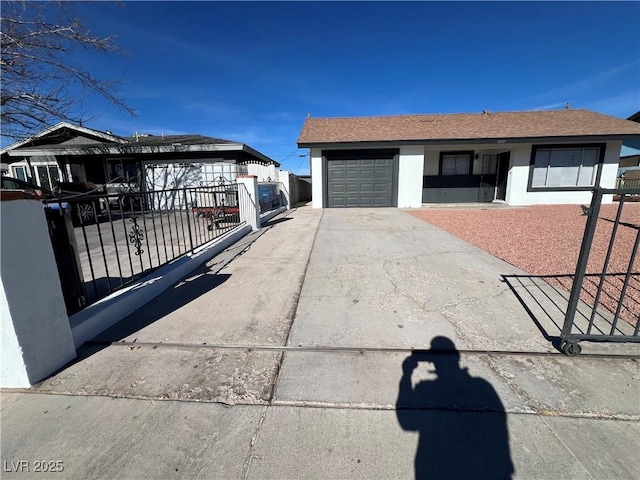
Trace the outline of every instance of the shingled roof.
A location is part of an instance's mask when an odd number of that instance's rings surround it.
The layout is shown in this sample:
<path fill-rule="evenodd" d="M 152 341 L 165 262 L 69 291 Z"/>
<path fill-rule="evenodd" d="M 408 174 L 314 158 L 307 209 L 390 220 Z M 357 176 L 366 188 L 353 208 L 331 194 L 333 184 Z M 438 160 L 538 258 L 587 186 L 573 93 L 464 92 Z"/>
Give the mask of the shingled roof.
<path fill-rule="evenodd" d="M 323 144 L 362 142 L 395 142 L 436 141 L 498 139 L 522 139 L 526 138 L 603 136 L 610 137 L 640 136 L 640 124 L 606 115 L 582 109 L 566 110 L 508 112 L 468 114 L 441 114 L 332 118 L 307 118 L 298 141 L 300 148 Z"/>
<path fill-rule="evenodd" d="M 260 163 L 271 164 L 280 167 L 279 163 L 242 142 L 194 134 L 164 135 L 158 136 L 146 134 L 139 134 L 128 137 L 114 135 L 110 132 L 103 132 L 62 122 L 45 130 L 28 139 L 10 145 L 0 150 L 1 158 L 10 157 L 48 155 L 65 155 L 72 156 L 97 155 L 118 155 L 192 153 L 228 151 L 243 151 L 251 156 Z"/>
<path fill-rule="evenodd" d="M 136 143 L 142 145 L 197 145 L 218 144 L 216 145 L 243 143 L 230 140 L 211 137 L 193 134 L 183 134 L 181 135 L 165 135 L 161 136 L 151 135 L 143 135 L 127 137 L 125 139 L 130 143 Z"/>

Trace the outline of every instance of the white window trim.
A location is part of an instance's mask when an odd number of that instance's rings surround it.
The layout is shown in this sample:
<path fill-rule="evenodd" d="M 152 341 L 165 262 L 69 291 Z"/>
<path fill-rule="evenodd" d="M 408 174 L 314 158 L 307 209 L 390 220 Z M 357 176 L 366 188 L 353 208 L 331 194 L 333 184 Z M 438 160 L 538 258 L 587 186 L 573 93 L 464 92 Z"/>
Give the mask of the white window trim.
<path fill-rule="evenodd" d="M 530 164 L 530 170 L 527 191 L 531 192 L 540 191 L 587 191 L 592 189 L 598 184 L 600 176 L 601 168 L 606 148 L 606 144 L 577 144 L 575 145 L 565 144 L 559 145 L 534 145 L 532 149 Z M 584 150 L 598 148 L 598 152 L 590 185 L 559 186 L 561 185 L 548 186 L 549 179 L 550 163 L 547 166 L 545 174 L 545 185 L 541 186 L 537 186 L 533 184 L 535 168 L 535 162 L 538 152 L 546 150 L 550 152 L 554 150 L 582 150 L 582 158 L 576 178 L 576 183 L 579 181 L 580 173 L 584 163 Z"/>

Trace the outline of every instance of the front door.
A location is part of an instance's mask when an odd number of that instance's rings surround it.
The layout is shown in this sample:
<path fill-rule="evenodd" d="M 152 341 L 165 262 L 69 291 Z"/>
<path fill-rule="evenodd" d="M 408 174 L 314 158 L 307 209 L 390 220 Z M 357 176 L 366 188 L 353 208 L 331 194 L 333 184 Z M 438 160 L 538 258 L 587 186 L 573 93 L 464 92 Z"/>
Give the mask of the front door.
<path fill-rule="evenodd" d="M 482 157 L 482 166 L 478 196 L 478 202 L 491 202 L 495 199 L 496 183 L 496 174 L 497 156 L 495 155 L 484 154 Z"/>
<path fill-rule="evenodd" d="M 498 155 L 497 176 L 496 200 L 506 200 L 506 194 L 507 180 L 509 168 L 510 160 L 510 152 L 505 152 Z"/>

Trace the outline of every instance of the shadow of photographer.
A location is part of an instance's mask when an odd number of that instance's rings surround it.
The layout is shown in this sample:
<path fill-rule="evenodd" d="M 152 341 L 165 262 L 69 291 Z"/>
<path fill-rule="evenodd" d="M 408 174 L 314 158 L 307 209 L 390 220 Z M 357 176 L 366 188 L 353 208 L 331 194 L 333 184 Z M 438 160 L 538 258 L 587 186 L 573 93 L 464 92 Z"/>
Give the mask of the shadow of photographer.
<path fill-rule="evenodd" d="M 510 454 L 508 429 L 503 405 L 495 390 L 486 380 L 469 375 L 468 370 L 459 366 L 460 355 L 452 341 L 445 337 L 435 337 L 432 342 L 430 350 L 414 352 L 404 360 L 396 409 L 398 421 L 404 430 L 419 432 L 420 436 L 415 459 L 415 479 L 511 479 L 514 469 Z M 412 376 L 421 361 L 434 366 L 435 379 L 421 381 L 414 386 L 412 382 Z"/>

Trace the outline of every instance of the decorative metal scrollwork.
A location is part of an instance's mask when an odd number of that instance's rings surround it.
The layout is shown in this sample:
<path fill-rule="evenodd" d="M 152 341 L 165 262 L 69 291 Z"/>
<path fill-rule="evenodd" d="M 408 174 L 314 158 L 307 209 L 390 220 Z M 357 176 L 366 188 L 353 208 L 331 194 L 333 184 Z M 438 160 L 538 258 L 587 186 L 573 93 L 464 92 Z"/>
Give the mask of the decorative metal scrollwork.
<path fill-rule="evenodd" d="M 130 220 L 133 224 L 131 230 L 128 234 L 129 239 L 130 243 L 134 244 L 136 248 L 135 255 L 138 256 L 145 252 L 141 247 L 144 239 L 144 231 L 140 227 L 137 222 L 137 217 L 133 216 Z"/>

